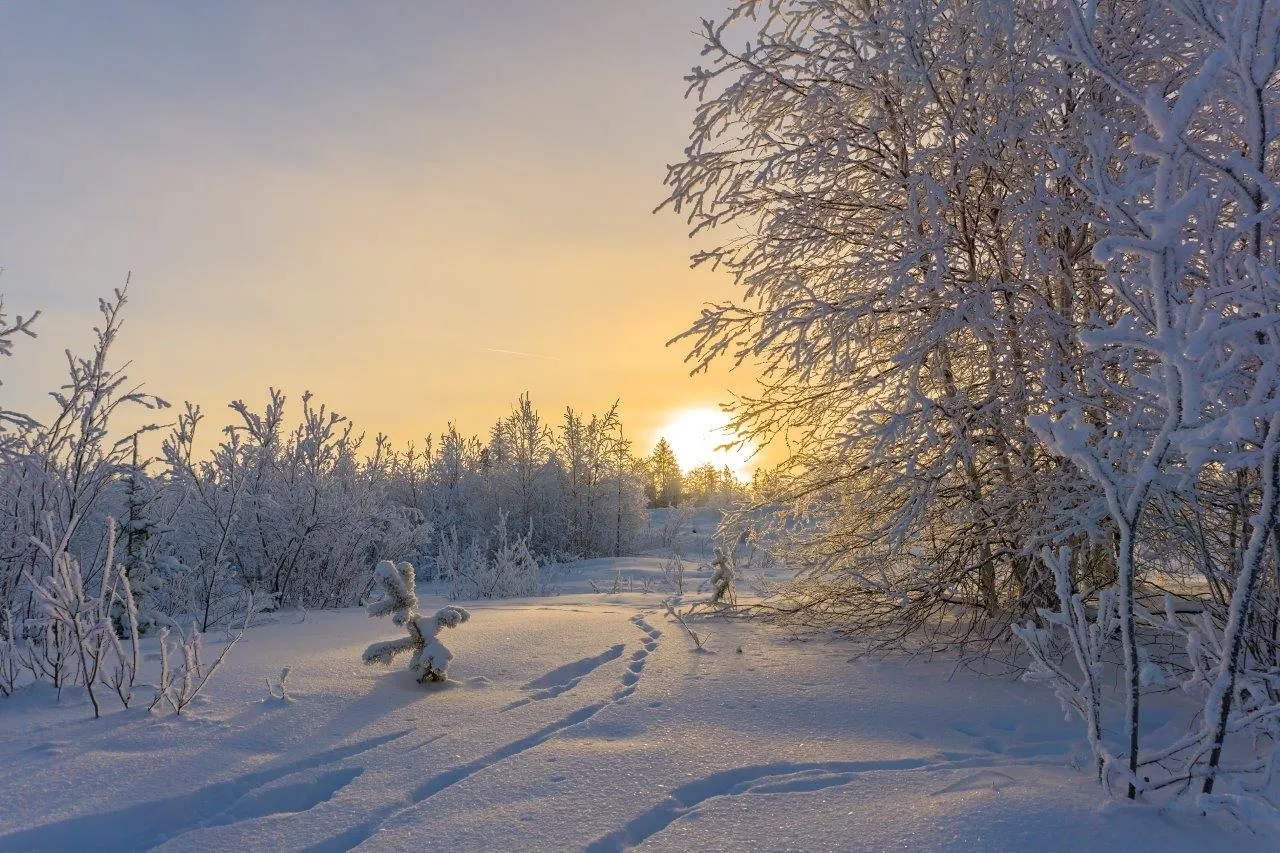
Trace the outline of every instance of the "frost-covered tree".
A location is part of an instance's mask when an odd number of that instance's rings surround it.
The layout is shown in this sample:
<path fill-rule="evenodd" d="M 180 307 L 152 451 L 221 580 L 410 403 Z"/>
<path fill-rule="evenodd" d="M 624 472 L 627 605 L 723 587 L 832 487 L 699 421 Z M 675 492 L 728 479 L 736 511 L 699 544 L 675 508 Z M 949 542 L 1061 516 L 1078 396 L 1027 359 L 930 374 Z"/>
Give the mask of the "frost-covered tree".
<path fill-rule="evenodd" d="M 422 510 L 433 535 L 426 555 L 449 552 L 448 540 L 456 540 L 460 553 L 494 549 L 494 533 L 503 523 L 543 561 L 618 553 L 633 544 L 644 525 L 643 481 L 624 435 L 617 404 L 602 414 L 586 416 L 568 408 L 558 430 L 546 425 L 526 395 L 511 413 L 492 426 L 486 442 L 462 436 L 452 423 L 436 442 L 428 437 L 423 451 L 391 456 L 392 494 Z"/>
<path fill-rule="evenodd" d="M 696 368 L 722 357 L 763 365 L 762 389 L 738 405 L 738 431 L 754 438 L 786 434 L 799 449 L 774 477 L 769 496 L 787 507 L 758 536 L 802 571 L 771 610 L 796 625 L 837 626 L 882 646 L 907 647 L 923 628 L 931 641 L 1002 643 L 1014 623 L 1032 655 L 1032 676 L 1049 681 L 1084 720 L 1102 777 L 1134 796 L 1200 791 L 1200 808 L 1239 808 L 1248 787 L 1216 788 L 1228 770 L 1265 780 L 1268 760 L 1227 765 L 1229 738 L 1272 737 L 1280 697 L 1273 674 L 1280 663 L 1280 365 L 1276 150 L 1280 6 L 1271 1 L 1121 0 L 1080 2 L 761 0 L 741 4 L 704 32 L 710 64 L 689 78 L 699 104 L 688 156 L 669 171 L 670 203 L 715 244 L 697 258 L 729 269 L 743 298 L 706 309 L 687 335 Z M 1185 738 L 1157 750 L 1142 742 L 1143 694 L 1170 664 L 1205 708 Z M 1098 711 L 1112 682 L 1103 666 L 1120 660 L 1121 748 L 1111 755 Z"/>
<path fill-rule="evenodd" d="M 1093 105 L 1082 111 L 1091 145 L 1082 157 L 1062 163 L 1093 204 L 1108 236 L 1094 247 L 1115 297 L 1113 311 L 1093 317 L 1079 335 L 1091 353 L 1082 375 L 1107 405 L 1098 408 L 1066 392 L 1050 412 L 1031 421 L 1047 446 L 1076 463 L 1101 492 L 1114 539 L 1119 630 L 1124 660 L 1128 794 L 1200 780 L 1204 794 L 1213 793 L 1227 734 L 1248 729 L 1280 710 L 1280 697 L 1259 670 L 1274 659 L 1274 649 L 1247 648 L 1245 637 L 1259 625 L 1259 588 L 1268 567 L 1280 566 L 1280 310 L 1277 147 L 1278 96 L 1274 81 L 1280 66 L 1280 4 L 1258 0 L 1219 4 L 1158 0 L 1142 4 L 1138 30 L 1123 27 L 1096 5 L 1060 4 L 1067 34 L 1062 52 L 1132 107 L 1139 118 L 1133 126 L 1117 125 L 1114 115 Z M 1205 587 L 1227 586 L 1231 595 L 1187 625 L 1169 603 L 1162 618 L 1147 613 L 1138 600 L 1141 555 L 1159 548 L 1149 517 L 1166 505 L 1187 504 L 1200 519 L 1219 511 L 1211 485 L 1226 476 L 1236 479 L 1242 523 L 1229 565 L 1215 566 L 1207 548 L 1199 556 Z M 1184 686 L 1205 693 L 1204 723 L 1175 746 L 1143 756 L 1140 713 L 1145 656 L 1139 631 L 1145 625 L 1183 640 L 1194 671 Z M 1145 62 L 1134 62 L 1133 43 L 1142 44 Z M 1232 809 L 1231 798 L 1219 798 L 1211 804 Z M 1152 766 L 1169 776 L 1152 783 Z M 1273 593 L 1262 610 L 1275 611 Z"/>
<path fill-rule="evenodd" d="M 699 103 L 687 156 L 669 170 L 670 204 L 713 244 L 694 259 L 729 270 L 743 298 L 707 308 L 687 334 L 695 368 L 721 358 L 762 366 L 761 391 L 739 401 L 735 429 L 759 441 L 786 434 L 795 453 L 775 476 L 787 509 L 773 532 L 803 576 L 783 609 L 796 624 L 835 624 L 890 644 L 913 627 L 929 625 L 958 639 L 999 637 L 1013 617 L 1053 601 L 1053 579 L 1036 557 L 1046 531 L 1052 541 L 1069 538 L 1093 521 L 1092 484 L 1045 449 L 1025 419 L 1048 405 L 1051 381 L 1075 375 L 1083 351 L 1072 330 L 1108 302 L 1080 192 L 1055 174 L 1055 149 L 1081 145 L 1077 103 L 1101 89 L 1051 55 L 1057 22 L 1026 3 L 926 1 L 853 3 L 842 0 L 762 0 L 740 5 L 703 31 L 708 62 L 688 78 Z"/>
<path fill-rule="evenodd" d="M 408 637 L 371 644 L 362 655 L 366 664 L 390 665 L 396 657 L 407 652 L 412 652 L 409 663 L 410 670 L 416 673 L 420 683 L 443 681 L 447 679 L 447 668 L 454 655 L 437 636 L 443 628 L 454 628 L 470 619 L 470 612 L 458 606 L 446 606 L 429 617 L 418 614 L 414 567 L 405 561 L 398 564 L 383 560 L 376 566 L 375 575 L 378 595 L 368 606 L 368 615 L 372 617 L 391 616 L 394 624 L 405 627 Z"/>
<path fill-rule="evenodd" d="M 115 583 L 115 569 L 104 561 L 107 539 L 118 534 L 120 563 L 132 586 L 139 628 L 195 623 L 199 632 L 231 624 L 252 594 L 262 608 L 350 606 L 367 595 L 376 554 L 430 562 L 450 536 L 462 553 L 483 552 L 488 594 L 531 594 L 546 587 L 540 574 L 527 569 L 572 557 L 622 553 L 644 526 L 643 484 L 623 435 L 617 407 L 589 418 L 570 411 L 559 434 L 542 419 L 527 395 L 494 428 L 487 443 L 450 428 L 423 448 L 396 452 L 381 434 L 369 446 L 352 423 L 305 393 L 291 412 L 285 393 L 271 388 L 261 408 L 239 400 L 231 403 L 232 421 L 205 451 L 203 410 L 191 403 L 178 413 L 156 459 L 145 459 L 138 431 L 118 429 L 125 409 L 167 405 L 132 384 L 112 358 L 126 299 L 123 290 L 99 305 L 103 318 L 88 356 L 68 354 L 68 380 L 53 396 L 54 413 L 47 423 L 0 409 L 0 611 L 12 611 L 18 647 L 31 638 L 41 663 L 61 683 L 68 657 L 60 654 L 59 629 L 28 623 L 40 613 L 34 588 L 54 571 L 50 559 L 34 544 L 52 520 L 54 535 L 79 562 L 87 596 Z M 0 355 L 8 355 L 17 336 L 31 333 L 31 317 L 9 322 L 0 314 Z M 119 640 L 126 634 L 124 604 L 116 600 L 112 614 Z M 510 540 L 493 533 L 510 517 Z"/>
<path fill-rule="evenodd" d="M 705 463 L 692 469 L 683 476 L 681 490 L 684 497 L 684 501 L 695 506 L 713 506 L 724 509 L 729 508 L 743 501 L 746 497 L 747 491 L 744 485 L 727 465 L 717 468 L 713 463 Z"/>
<path fill-rule="evenodd" d="M 621 435 L 620 404 L 616 403 L 603 414 L 584 417 L 569 407 L 566 411 L 556 447 L 565 473 L 569 519 L 567 550 L 574 554 L 595 554 L 608 553 L 615 540 L 615 525 L 618 521 L 615 505 L 621 501 L 624 512 L 622 517 L 624 524 L 632 522 L 635 513 L 627 512 L 627 476 L 610 473 Z"/>
<path fill-rule="evenodd" d="M 50 523 L 54 540 L 63 541 L 81 563 L 85 584 L 95 592 L 108 573 L 104 562 L 107 516 L 121 514 L 112 504 L 118 495 L 119 482 L 130 462 L 133 430 L 121 437 L 114 430 L 127 409 L 158 410 L 169 404 L 131 383 L 123 367 L 114 361 L 114 349 L 123 324 L 123 310 L 128 301 L 125 288 L 99 301 L 100 325 L 94 329 L 94 342 L 87 355 L 66 351 L 67 376 L 61 388 L 52 392 L 53 414 L 42 422 L 31 418 L 8 420 L 0 471 L 0 600 L 23 618 L 34 616 L 35 598 L 23 578 L 39 583 L 54 570 L 50 556 L 35 543 L 46 540 Z M 149 423 L 139 429 L 144 432 L 157 428 Z"/>
<path fill-rule="evenodd" d="M 272 389 L 265 407 L 257 412 L 240 400 L 230 406 L 239 418 L 224 431 L 224 439 L 203 460 L 192 453 L 195 432 L 203 416 L 195 406 L 184 413 L 165 447 L 171 487 L 179 492 L 174 520 L 177 572 L 183 574 L 182 566 L 201 567 L 186 573 L 188 597 L 203 628 L 226 621 L 242 608 L 239 591 L 251 591 L 269 606 L 296 605 L 312 608 L 349 606 L 366 594 L 375 552 L 407 557 L 423 548 L 428 530 L 419 511 L 392 500 L 388 458 L 376 455 L 386 444 L 376 443 L 374 457 L 361 459 L 361 438 L 346 420 L 303 394 L 298 426 L 288 428 L 285 395 Z"/>
<path fill-rule="evenodd" d="M 554 477 L 557 472 L 558 460 L 554 457 L 553 433 L 534 407 L 529 396 L 524 394 L 509 416 L 494 425 L 491 441 L 499 511 L 509 513 L 516 528 L 539 540 L 547 535 L 541 528 L 554 521 L 538 509 L 548 505 L 551 491 L 555 489 Z M 536 525 L 535 520 L 540 514 L 543 525 Z"/>
<path fill-rule="evenodd" d="M 166 582 L 160 593 L 164 612 L 194 619 L 202 632 L 227 623 L 242 609 L 247 588 L 234 571 L 232 551 L 249 484 L 239 437 L 232 432 L 203 459 L 196 458 L 194 450 L 197 430 L 204 417 L 199 407 L 188 403 L 163 444 L 162 454 L 168 470 L 166 498 L 174 504 L 169 553 L 165 565 Z"/>
<path fill-rule="evenodd" d="M 382 471 L 358 458 L 362 440 L 347 419 L 314 402 L 310 394 L 302 394 L 299 425 L 285 433 L 282 418 L 284 395 L 274 391 L 261 416 L 239 401 L 231 405 L 243 421 L 234 428 L 243 435 L 250 484 L 240 534 L 232 545 L 241 572 L 252 587 L 282 603 L 298 602 L 308 607 L 329 607 L 352 603 L 366 591 L 371 551 L 406 556 L 419 544 L 415 537 L 420 520 L 383 499 Z"/>

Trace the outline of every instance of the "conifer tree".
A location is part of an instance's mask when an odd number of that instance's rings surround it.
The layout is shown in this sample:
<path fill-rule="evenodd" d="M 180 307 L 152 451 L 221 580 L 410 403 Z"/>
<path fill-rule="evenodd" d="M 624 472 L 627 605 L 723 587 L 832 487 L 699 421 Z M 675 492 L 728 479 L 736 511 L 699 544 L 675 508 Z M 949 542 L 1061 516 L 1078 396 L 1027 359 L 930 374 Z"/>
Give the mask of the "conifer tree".
<path fill-rule="evenodd" d="M 648 461 L 649 477 L 649 494 L 651 505 L 655 507 L 667 507 L 679 505 L 681 496 L 681 474 L 677 458 L 666 439 L 662 438 L 658 441 Z"/>
<path fill-rule="evenodd" d="M 145 634 L 153 625 L 164 620 L 153 608 L 153 599 L 163 585 L 160 566 L 172 560 L 157 553 L 169 529 L 159 518 L 163 497 L 156 485 L 147 475 L 144 464 L 140 462 L 138 447 L 139 433 L 130 436 L 132 460 L 127 468 L 126 487 L 127 516 L 120 532 L 124 544 L 121 565 L 133 597 L 139 632 Z M 112 607 L 112 623 L 119 638 L 126 636 L 126 618 L 121 601 Z"/>
<path fill-rule="evenodd" d="M 470 612 L 458 606 L 448 606 L 439 610 L 434 616 L 424 617 L 417 612 L 418 602 L 415 590 L 415 570 L 409 562 L 402 562 L 398 565 L 384 559 L 375 567 L 375 580 L 383 595 L 368 605 L 368 614 L 372 617 L 391 615 L 393 623 L 406 627 L 407 637 L 370 644 L 363 655 L 364 663 L 390 665 L 394 658 L 405 652 L 413 651 L 408 667 L 417 674 L 419 683 L 447 680 L 447 668 L 454 655 L 439 639 L 438 632 L 445 627 L 453 628 L 470 618 Z"/>

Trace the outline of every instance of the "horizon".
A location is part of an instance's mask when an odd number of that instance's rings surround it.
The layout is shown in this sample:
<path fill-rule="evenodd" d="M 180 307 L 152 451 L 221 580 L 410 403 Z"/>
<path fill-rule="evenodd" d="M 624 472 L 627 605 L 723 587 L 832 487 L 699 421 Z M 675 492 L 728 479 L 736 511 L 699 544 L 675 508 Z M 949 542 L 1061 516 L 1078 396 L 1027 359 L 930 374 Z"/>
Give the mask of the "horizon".
<path fill-rule="evenodd" d="M 11 316 L 41 310 L 37 340 L 21 340 L 4 376 L 7 407 L 37 413 L 63 376 L 62 350 L 87 347 L 99 299 L 132 278 L 117 357 L 132 362 L 130 377 L 170 403 L 197 402 L 217 426 L 230 421 L 230 401 L 263 399 L 271 386 L 296 399 L 306 390 L 370 434 L 385 432 L 400 446 L 453 424 L 479 435 L 526 392 L 544 412 L 601 411 L 620 399 L 625 424 L 645 453 L 683 411 L 714 408 L 752 383 L 748 370 L 690 377 L 682 345 L 664 346 L 694 320 L 703 304 L 731 293 L 728 275 L 690 270 L 691 241 L 681 216 L 652 210 L 665 198 L 665 165 L 681 156 L 691 115 L 683 77 L 698 59 L 697 14 L 722 11 L 725 3 L 667 0 L 642 6 L 561 0 L 537 7 L 503 1 L 444 7 L 229 3 L 198 9 L 147 1 L 109 9 L 74 3 L 15 7 L 0 41 L 0 75 L 21 82 L 0 91 L 0 106 L 21 119 L 0 142 L 0 154 L 11 166 L 0 179 L 8 202 L 0 216 L 0 291 Z"/>

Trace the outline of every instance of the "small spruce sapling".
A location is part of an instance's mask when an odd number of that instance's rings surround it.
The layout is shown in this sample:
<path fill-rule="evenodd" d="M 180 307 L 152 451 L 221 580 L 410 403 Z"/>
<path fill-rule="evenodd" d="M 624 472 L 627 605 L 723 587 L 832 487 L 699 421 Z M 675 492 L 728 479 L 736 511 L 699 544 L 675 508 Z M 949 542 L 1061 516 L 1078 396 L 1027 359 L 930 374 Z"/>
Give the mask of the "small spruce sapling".
<path fill-rule="evenodd" d="M 470 618 L 470 612 L 458 606 L 446 606 L 429 618 L 417 613 L 414 566 L 404 561 L 397 565 L 384 559 L 375 568 L 375 581 L 383 594 L 368 605 L 368 612 L 371 617 L 392 616 L 393 623 L 404 627 L 409 635 L 403 638 L 375 643 L 369 646 L 363 654 L 364 663 L 390 665 L 394 658 L 405 652 L 413 651 L 408 667 L 417 674 L 419 683 L 443 681 L 447 679 L 447 666 L 454 656 L 440 640 L 437 633 L 444 627 L 453 628 Z"/>

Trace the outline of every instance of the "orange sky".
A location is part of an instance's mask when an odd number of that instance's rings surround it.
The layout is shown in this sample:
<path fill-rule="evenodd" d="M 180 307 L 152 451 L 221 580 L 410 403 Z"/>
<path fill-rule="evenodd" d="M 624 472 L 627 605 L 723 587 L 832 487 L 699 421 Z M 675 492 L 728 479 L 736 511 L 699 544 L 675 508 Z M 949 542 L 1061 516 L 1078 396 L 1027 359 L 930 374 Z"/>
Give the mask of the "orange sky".
<path fill-rule="evenodd" d="M 732 292 L 724 275 L 687 268 L 693 245 L 679 217 L 650 212 L 663 197 L 664 165 L 680 156 L 691 116 L 681 77 L 698 60 L 697 19 L 718 13 L 724 2 L 599 0 L 499 2 L 131 4 L 54 3 L 5 7 L 0 35 L 0 104 L 8 124 L 0 145 L 0 283 L 9 311 L 45 310 L 39 342 L 25 342 L 3 372 L 7 405 L 38 409 L 40 394 L 58 382 L 62 347 L 87 344 L 96 299 L 133 271 L 129 317 L 121 349 L 150 390 L 174 401 L 192 399 L 221 422 L 229 399 L 262 400 L 269 384 L 296 396 L 305 388 L 367 429 L 408 441 L 456 419 L 466 432 L 481 432 L 526 390 L 546 416 L 555 418 L 565 404 L 596 412 L 621 397 L 625 424 L 646 450 L 675 411 L 714 404 L 750 384 L 737 373 L 688 378 L 682 349 L 663 347 L 707 302 Z"/>

